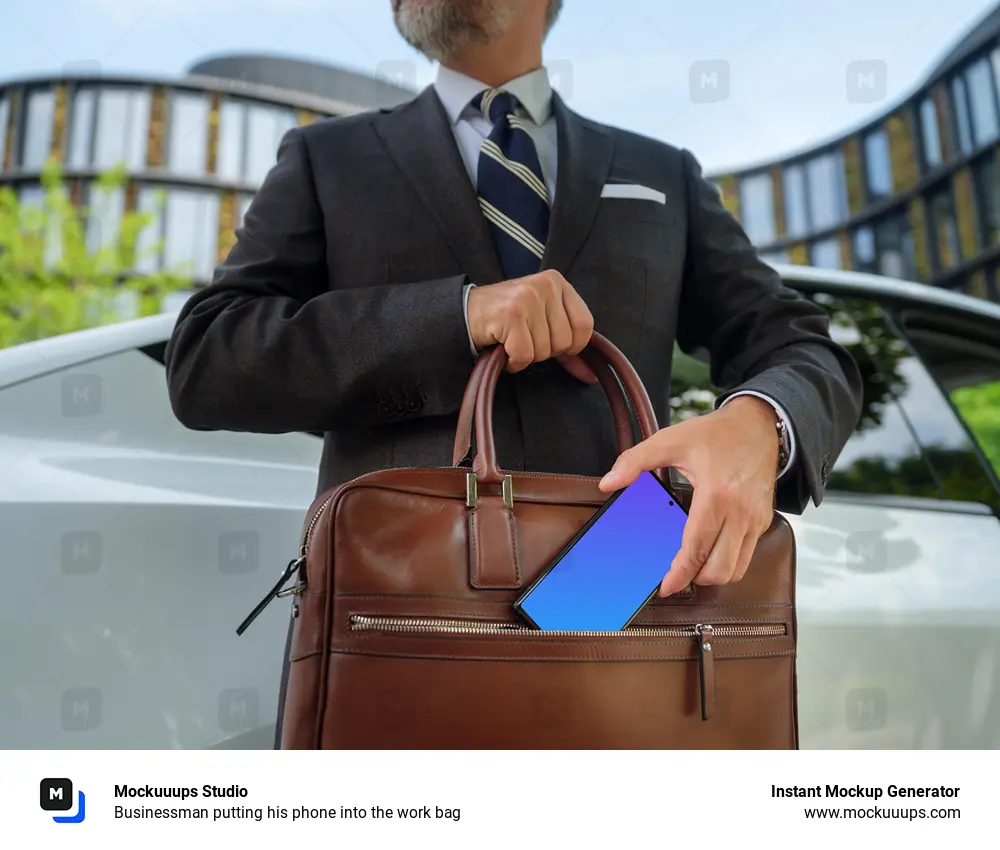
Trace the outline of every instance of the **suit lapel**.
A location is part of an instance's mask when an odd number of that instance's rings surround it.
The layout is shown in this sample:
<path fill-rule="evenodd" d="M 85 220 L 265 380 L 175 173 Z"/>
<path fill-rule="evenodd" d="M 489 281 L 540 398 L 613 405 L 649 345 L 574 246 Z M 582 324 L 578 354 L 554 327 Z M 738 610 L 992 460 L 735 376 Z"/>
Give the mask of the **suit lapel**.
<path fill-rule="evenodd" d="M 473 186 L 458 148 L 447 116 L 433 87 L 429 87 L 414 100 L 401 108 L 382 114 L 374 123 L 375 130 L 392 158 L 403 172 L 430 213 L 438 223 L 463 270 L 475 282 L 492 283 L 502 279 L 500 264 Z"/>
<path fill-rule="evenodd" d="M 554 93 L 552 105 L 558 127 L 558 157 L 556 190 L 549 235 L 541 268 L 551 268 L 565 274 L 586 240 L 599 206 L 601 193 L 611 166 L 614 145 L 609 133 L 568 109 L 558 94 Z"/>

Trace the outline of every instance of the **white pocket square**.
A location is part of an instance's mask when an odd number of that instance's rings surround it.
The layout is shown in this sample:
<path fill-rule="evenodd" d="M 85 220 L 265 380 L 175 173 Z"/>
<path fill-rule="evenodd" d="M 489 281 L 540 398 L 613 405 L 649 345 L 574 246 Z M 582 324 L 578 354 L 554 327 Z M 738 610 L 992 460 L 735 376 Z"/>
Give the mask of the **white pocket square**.
<path fill-rule="evenodd" d="M 609 183 L 604 185 L 601 195 L 602 198 L 613 198 L 647 200 L 665 205 L 666 197 L 663 192 L 639 184 L 619 184 Z"/>

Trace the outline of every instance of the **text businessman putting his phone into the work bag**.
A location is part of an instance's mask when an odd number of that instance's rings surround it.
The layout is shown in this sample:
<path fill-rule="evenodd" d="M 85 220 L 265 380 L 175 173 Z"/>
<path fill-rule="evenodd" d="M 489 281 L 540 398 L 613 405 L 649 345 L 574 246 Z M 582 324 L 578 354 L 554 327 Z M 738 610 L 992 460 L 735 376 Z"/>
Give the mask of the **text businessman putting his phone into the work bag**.
<path fill-rule="evenodd" d="M 649 473 L 608 500 L 594 477 L 506 471 L 498 465 L 492 427 L 494 395 L 507 353 L 499 346 L 482 355 L 469 381 L 460 415 L 452 468 L 382 470 L 356 478 L 318 497 L 306 517 L 300 558 L 291 563 L 268 599 L 282 592 L 295 598 L 280 746 L 293 749 L 384 748 L 796 748 L 794 539 L 788 523 L 778 514 L 759 542 L 744 580 L 721 586 L 691 587 L 666 599 L 651 596 L 678 549 L 690 489 L 665 487 Z M 630 404 L 645 439 L 658 429 L 650 401 L 634 368 L 614 345 L 596 333 L 582 356 L 595 371 L 610 399 L 621 450 L 633 444 Z M 472 468 L 463 465 L 474 424 L 477 450 Z M 599 579 L 592 565 L 599 552 L 607 559 Z M 605 585 L 606 606 L 598 605 L 599 580 Z M 611 552 L 617 534 L 621 552 Z"/>

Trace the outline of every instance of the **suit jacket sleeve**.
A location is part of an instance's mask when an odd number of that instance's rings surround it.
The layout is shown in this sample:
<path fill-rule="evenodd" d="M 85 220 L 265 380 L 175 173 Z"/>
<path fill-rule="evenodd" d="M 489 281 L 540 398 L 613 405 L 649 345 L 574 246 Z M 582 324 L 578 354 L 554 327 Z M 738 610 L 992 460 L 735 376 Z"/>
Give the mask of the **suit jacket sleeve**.
<path fill-rule="evenodd" d="M 775 271 L 760 259 L 739 223 L 724 207 L 715 187 L 701 176 L 701 166 L 687 150 L 682 152 L 687 190 L 689 233 L 682 293 L 678 343 L 683 350 L 708 349 L 714 384 L 723 390 L 715 405 L 741 390 L 757 391 L 777 401 L 789 414 L 798 448 L 796 466 L 777 483 L 777 508 L 800 514 L 811 498 L 819 505 L 829 469 L 855 429 L 860 413 L 862 385 L 858 368 L 848 352 L 830 339 L 828 318 L 823 310 L 784 285 Z"/>
<path fill-rule="evenodd" d="M 344 426 L 364 426 L 457 411 L 473 364 L 463 312 L 464 276 L 404 284 L 352 288 L 349 280 L 328 281 L 324 220 L 315 189 L 307 145 L 301 130 L 293 129 L 282 140 L 275 165 L 252 202 L 234 247 L 215 273 L 213 283 L 190 297 L 181 312 L 166 351 L 167 379 L 173 410 L 182 423 L 194 429 L 262 432 L 325 431 Z"/>

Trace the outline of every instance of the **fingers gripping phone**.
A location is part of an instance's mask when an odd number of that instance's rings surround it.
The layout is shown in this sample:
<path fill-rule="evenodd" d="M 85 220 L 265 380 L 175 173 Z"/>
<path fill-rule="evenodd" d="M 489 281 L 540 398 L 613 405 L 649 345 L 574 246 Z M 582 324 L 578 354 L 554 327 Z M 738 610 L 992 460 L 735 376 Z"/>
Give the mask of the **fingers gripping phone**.
<path fill-rule="evenodd" d="M 663 482 L 650 472 L 643 472 L 636 481 L 614 494 L 548 567 L 514 602 L 517 611 L 528 623 L 542 630 L 577 631 L 616 631 L 625 628 L 647 601 L 654 595 L 680 548 L 687 515 Z"/>

